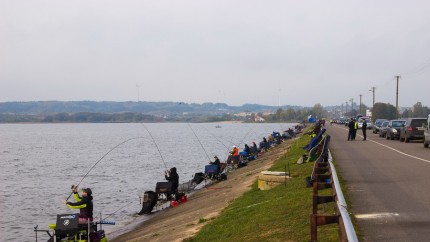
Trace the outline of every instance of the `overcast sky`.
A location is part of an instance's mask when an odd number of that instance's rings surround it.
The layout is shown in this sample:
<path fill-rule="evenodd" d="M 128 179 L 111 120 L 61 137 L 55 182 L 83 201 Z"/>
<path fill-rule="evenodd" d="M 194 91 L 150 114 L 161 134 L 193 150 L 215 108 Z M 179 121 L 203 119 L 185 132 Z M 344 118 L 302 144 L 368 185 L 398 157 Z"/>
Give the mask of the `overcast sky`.
<path fill-rule="evenodd" d="M 247 103 L 313 106 L 317 102 L 324 106 L 344 104 L 352 98 L 358 102 L 361 93 L 363 103 L 372 106 L 371 87 L 375 87 L 376 102 L 396 103 L 396 75 L 402 75 L 399 84 L 399 106 L 411 106 L 419 101 L 430 107 L 430 0 L 414 1 L 392 0 L 328 1 L 212 0 L 167 1 L 121 0 L 44 0 L 0 0 L 0 102 L 13 101 L 42 101 L 49 100 L 72 101 L 84 100 L 105 101 L 137 101 L 222 102 L 231 105 L 241 105 Z"/>

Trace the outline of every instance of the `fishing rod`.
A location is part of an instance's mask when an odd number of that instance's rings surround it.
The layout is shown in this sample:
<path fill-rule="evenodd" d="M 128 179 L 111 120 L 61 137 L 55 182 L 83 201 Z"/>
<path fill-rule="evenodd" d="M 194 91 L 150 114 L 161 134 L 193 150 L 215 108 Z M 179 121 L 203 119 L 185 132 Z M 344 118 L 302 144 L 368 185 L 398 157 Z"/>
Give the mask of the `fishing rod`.
<path fill-rule="evenodd" d="M 199 143 L 204 151 L 209 161 L 210 160 L 211 160 L 206 150 L 200 141 L 198 137 L 192 128 L 189 122 L 188 125 L 197 139 Z"/>
<path fill-rule="evenodd" d="M 114 147 L 112 148 L 99 159 L 88 171 L 79 182 L 76 186 L 74 185 L 73 184 L 71 188 L 72 190 L 78 187 L 87 176 L 98 163 L 102 160 L 111 152 L 123 144 L 128 142 L 132 140 L 144 138 L 145 137 L 135 137 L 126 140 L 118 144 Z M 67 196 L 66 202 L 71 197 L 74 192 L 72 191 L 68 197 Z"/>
<path fill-rule="evenodd" d="M 123 209 L 128 206 L 132 203 L 136 202 L 134 200 L 121 207 L 112 213 L 110 213 L 107 217 L 103 218 L 106 219 L 112 216 L 116 213 L 122 209 Z M 94 218 L 98 218 L 100 216 L 98 215 Z"/>
<path fill-rule="evenodd" d="M 149 130 L 146 126 L 146 125 L 142 123 L 142 124 L 150 136 L 157 149 L 159 153 L 163 163 L 165 167 L 166 171 L 168 171 L 168 169 L 166 165 L 165 161 L 161 152 L 154 138 Z"/>

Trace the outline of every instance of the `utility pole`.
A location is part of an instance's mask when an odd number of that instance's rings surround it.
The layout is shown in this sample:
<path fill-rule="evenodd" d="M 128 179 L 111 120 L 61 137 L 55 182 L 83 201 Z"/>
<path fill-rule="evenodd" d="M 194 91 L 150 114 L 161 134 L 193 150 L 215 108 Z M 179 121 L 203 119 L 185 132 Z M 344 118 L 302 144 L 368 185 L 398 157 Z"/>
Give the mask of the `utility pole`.
<path fill-rule="evenodd" d="M 347 115 L 348 107 L 348 102 L 345 102 L 345 117 Z"/>
<path fill-rule="evenodd" d="M 370 89 L 369 91 L 373 92 L 373 100 L 372 111 L 373 113 L 373 110 L 375 102 L 375 91 L 376 87 L 371 87 L 371 91 Z"/>
<path fill-rule="evenodd" d="M 396 95 L 396 117 L 398 120 L 398 96 L 399 82 L 399 78 L 402 76 L 395 76 L 397 80 Z"/>
<path fill-rule="evenodd" d="M 360 114 L 362 114 L 363 116 L 362 109 L 362 94 L 359 94 L 360 100 L 360 106 L 359 111 L 360 109 Z"/>
<path fill-rule="evenodd" d="M 341 115 L 344 116 L 345 116 L 344 109 L 344 107 L 343 102 L 341 107 L 342 109 Z"/>

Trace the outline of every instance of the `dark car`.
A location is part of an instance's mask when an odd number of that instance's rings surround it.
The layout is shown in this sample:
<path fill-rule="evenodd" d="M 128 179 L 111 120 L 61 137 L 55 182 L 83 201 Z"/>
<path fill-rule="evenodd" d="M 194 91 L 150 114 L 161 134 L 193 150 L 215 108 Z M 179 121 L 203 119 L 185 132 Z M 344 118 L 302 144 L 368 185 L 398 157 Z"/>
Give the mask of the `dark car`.
<path fill-rule="evenodd" d="M 424 132 L 426 128 L 427 124 L 427 119 L 425 118 L 408 118 L 407 120 L 406 118 L 405 126 L 400 129 L 400 135 L 399 139 L 400 141 L 404 141 L 407 143 L 411 140 L 424 140 Z"/>
<path fill-rule="evenodd" d="M 388 119 L 387 121 L 384 121 L 381 125 L 379 129 L 379 135 L 380 137 L 384 137 L 386 136 L 387 128 L 389 123 Z"/>
<path fill-rule="evenodd" d="M 372 128 L 373 129 L 373 133 L 379 133 L 380 129 L 381 126 L 384 121 L 389 121 L 386 119 L 376 119 L 376 120 Z"/>
<path fill-rule="evenodd" d="M 400 137 L 400 129 L 405 126 L 404 125 L 406 122 L 406 120 L 399 119 L 397 120 L 390 120 L 386 130 L 386 139 L 394 140 L 395 139 L 399 139 Z"/>

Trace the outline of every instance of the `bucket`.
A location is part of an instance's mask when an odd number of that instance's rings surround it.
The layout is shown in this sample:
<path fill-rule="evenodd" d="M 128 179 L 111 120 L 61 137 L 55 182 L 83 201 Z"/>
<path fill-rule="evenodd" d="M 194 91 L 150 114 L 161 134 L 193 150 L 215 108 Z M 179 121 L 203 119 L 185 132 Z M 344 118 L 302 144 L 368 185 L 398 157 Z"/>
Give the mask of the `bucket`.
<path fill-rule="evenodd" d="M 183 203 L 187 202 L 187 195 L 185 195 L 180 198 L 180 202 Z"/>
<path fill-rule="evenodd" d="M 179 205 L 177 201 L 172 201 L 171 204 L 172 207 L 177 207 Z"/>

